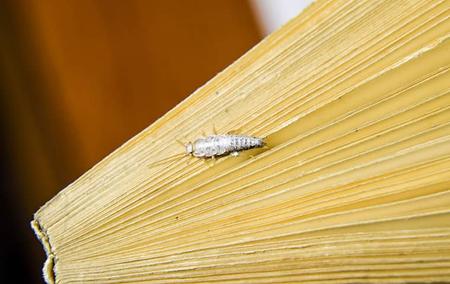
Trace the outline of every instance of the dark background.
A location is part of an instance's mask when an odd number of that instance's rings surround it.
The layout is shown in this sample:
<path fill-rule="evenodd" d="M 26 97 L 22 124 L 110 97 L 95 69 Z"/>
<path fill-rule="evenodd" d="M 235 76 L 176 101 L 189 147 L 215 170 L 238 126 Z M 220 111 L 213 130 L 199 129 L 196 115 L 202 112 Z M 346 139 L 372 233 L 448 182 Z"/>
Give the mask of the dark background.
<path fill-rule="evenodd" d="M 3 221 L 1 228 L 1 283 L 42 283 L 41 270 L 45 257 L 44 252 L 29 226 L 33 213 L 48 200 L 113 150 L 143 129 L 255 45 L 262 37 L 251 8 L 246 1 L 236 0 L 209 1 L 205 0 L 176 1 L 116 0 L 0 0 L 0 80 L 1 184 L 1 217 Z"/>

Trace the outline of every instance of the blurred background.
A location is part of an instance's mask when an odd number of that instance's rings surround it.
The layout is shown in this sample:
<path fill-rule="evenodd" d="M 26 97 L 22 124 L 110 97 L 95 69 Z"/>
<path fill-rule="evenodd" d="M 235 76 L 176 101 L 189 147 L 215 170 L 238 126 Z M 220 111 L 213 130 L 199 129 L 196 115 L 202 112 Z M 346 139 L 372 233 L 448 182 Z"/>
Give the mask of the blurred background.
<path fill-rule="evenodd" d="M 3 221 L 1 228 L 1 283 L 41 283 L 41 268 L 45 258 L 44 252 L 29 226 L 33 213 L 54 195 L 120 145 L 146 127 L 242 55 L 272 31 L 297 14 L 312 1 L 290 0 L 190 0 L 148 1 L 142 0 L 0 0 L 0 128 L 2 140 L 1 150 L 1 214 Z"/>

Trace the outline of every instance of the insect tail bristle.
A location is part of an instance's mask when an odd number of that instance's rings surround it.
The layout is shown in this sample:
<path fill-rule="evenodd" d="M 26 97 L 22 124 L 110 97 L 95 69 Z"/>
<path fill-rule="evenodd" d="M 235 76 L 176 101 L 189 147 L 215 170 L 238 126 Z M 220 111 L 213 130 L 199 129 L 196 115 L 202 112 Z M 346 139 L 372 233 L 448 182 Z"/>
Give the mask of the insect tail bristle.
<path fill-rule="evenodd" d="M 265 149 L 270 149 L 271 148 L 265 140 L 265 138 L 262 138 L 262 148 Z"/>

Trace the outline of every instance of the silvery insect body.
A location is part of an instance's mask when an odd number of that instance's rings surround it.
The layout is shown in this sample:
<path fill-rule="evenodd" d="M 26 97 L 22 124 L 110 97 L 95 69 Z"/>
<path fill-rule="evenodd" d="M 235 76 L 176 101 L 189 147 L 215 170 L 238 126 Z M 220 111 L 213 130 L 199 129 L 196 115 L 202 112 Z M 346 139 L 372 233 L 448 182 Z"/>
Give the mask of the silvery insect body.
<path fill-rule="evenodd" d="M 186 154 L 188 154 L 198 158 L 212 158 L 224 156 L 231 154 L 231 155 L 235 156 L 239 155 L 239 152 L 255 148 L 260 148 L 265 146 L 264 139 L 250 136 L 240 135 L 230 135 L 213 135 L 202 138 L 197 139 L 192 143 L 190 142 L 185 145 L 186 150 Z"/>
<path fill-rule="evenodd" d="M 226 134 L 222 135 L 212 135 L 200 138 L 192 142 L 185 144 L 179 141 L 185 148 L 185 153 L 179 153 L 149 165 L 149 167 L 156 166 L 178 159 L 182 156 L 187 155 L 206 160 L 210 158 L 212 159 L 229 155 L 238 156 L 240 152 L 251 149 L 265 147 L 266 145 L 263 138 L 261 138 L 243 135 L 237 135 Z"/>

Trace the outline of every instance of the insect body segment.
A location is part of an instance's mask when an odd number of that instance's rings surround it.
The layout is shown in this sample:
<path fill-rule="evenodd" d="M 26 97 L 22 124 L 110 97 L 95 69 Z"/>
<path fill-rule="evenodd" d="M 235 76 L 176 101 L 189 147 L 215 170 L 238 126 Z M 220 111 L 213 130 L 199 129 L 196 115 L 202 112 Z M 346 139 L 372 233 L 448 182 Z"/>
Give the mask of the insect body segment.
<path fill-rule="evenodd" d="M 256 148 L 262 148 L 265 144 L 263 139 L 255 137 L 238 135 L 213 135 L 198 139 L 195 142 L 186 144 L 186 153 L 199 158 L 212 158 L 218 156 L 224 156 L 229 154 L 236 155 L 241 151 Z"/>

